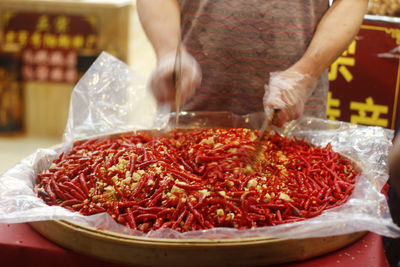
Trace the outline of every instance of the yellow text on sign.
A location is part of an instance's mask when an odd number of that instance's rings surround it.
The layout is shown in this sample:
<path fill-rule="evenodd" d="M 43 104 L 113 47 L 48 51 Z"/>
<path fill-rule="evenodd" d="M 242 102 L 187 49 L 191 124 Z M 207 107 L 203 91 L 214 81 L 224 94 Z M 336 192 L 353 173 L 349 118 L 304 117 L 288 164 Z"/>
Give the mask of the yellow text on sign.
<path fill-rule="evenodd" d="M 353 80 L 353 76 L 348 67 L 354 67 L 356 62 L 354 57 L 350 56 L 355 55 L 356 49 L 356 41 L 354 40 L 349 46 L 347 50 L 343 52 L 343 53 L 330 67 L 329 75 L 328 76 L 330 81 L 333 81 L 337 79 L 339 73 L 343 76 L 346 81 L 346 82 L 350 82 Z"/>
<path fill-rule="evenodd" d="M 359 124 L 372 125 L 384 127 L 388 127 L 388 120 L 386 119 L 380 118 L 381 114 L 388 114 L 388 106 L 375 104 L 372 97 L 368 97 L 365 102 L 358 102 L 352 101 L 350 104 L 350 109 L 353 110 L 358 111 L 358 115 L 351 115 L 350 122 L 352 123 Z"/>
<path fill-rule="evenodd" d="M 21 47 L 25 47 L 29 45 L 37 49 L 42 48 L 48 48 L 55 49 L 53 48 L 70 49 L 79 49 L 83 48 L 90 49 L 95 49 L 98 39 L 97 35 L 91 34 L 85 36 L 77 34 L 76 35 L 60 34 L 55 34 L 47 32 L 43 33 L 39 32 L 34 32 L 30 34 L 24 30 L 17 31 L 10 31 L 6 32 L 5 37 L 6 43 L 18 43 Z"/>

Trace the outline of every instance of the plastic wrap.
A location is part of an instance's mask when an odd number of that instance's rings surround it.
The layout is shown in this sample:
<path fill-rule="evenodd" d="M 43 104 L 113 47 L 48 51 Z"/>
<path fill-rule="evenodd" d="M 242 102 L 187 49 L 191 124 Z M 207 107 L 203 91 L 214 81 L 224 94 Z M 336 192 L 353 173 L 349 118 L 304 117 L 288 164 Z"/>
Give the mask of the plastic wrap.
<path fill-rule="evenodd" d="M 273 121 L 272 121 L 274 125 L 282 126 L 284 123 L 298 118 L 303 112 L 305 104 L 310 97 L 314 91 L 319 91 L 316 87 L 318 83 L 318 79 L 314 78 L 310 75 L 294 71 L 286 70 L 279 72 L 274 72 L 270 73 L 269 83 L 265 85 L 265 92 L 263 100 L 264 107 L 266 114 L 270 113 L 274 110 L 279 110 L 279 112 L 275 114 Z M 323 117 L 322 114 L 317 117 Z M 322 113 L 323 109 L 319 112 Z"/>
<path fill-rule="evenodd" d="M 156 109 L 145 89 L 144 82 L 126 64 L 103 52 L 77 85 L 71 98 L 70 114 L 64 136 L 64 143 L 52 148 L 40 149 L 0 176 L 0 223 L 11 223 L 50 220 L 66 220 L 121 233 L 142 236 L 163 238 L 238 238 L 260 236 L 272 238 L 304 238 L 329 236 L 361 231 L 370 231 L 389 237 L 400 237 L 400 228 L 393 223 L 385 197 L 380 191 L 388 178 L 386 160 L 393 136 L 393 131 L 378 127 L 370 127 L 305 117 L 291 123 L 280 129 L 274 129 L 282 134 L 302 138 L 318 146 L 325 146 L 329 141 L 334 150 L 352 159 L 362 170 L 351 197 L 344 205 L 324 211 L 321 215 L 304 221 L 273 226 L 244 230 L 221 228 L 181 233 L 168 229 L 152 231 L 146 234 L 118 224 L 106 213 L 89 216 L 84 216 L 57 206 L 47 206 L 33 191 L 36 175 L 50 166 L 51 162 L 63 151 L 71 150 L 73 140 L 86 139 L 94 135 L 108 136 L 120 132 L 129 132 L 138 129 L 168 130 L 168 122 L 169 114 L 157 114 Z M 180 118 L 180 125 L 196 127 L 212 126 L 225 127 L 241 127 L 256 128 L 261 125 L 263 114 L 252 114 L 240 116 L 225 112 L 217 113 L 183 113 Z"/>

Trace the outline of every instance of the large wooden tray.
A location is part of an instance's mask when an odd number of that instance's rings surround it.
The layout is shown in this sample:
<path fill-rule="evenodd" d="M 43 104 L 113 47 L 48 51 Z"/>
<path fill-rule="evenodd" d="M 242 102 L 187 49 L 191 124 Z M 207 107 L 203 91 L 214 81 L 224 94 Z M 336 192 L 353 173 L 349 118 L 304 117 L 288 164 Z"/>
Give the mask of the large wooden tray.
<path fill-rule="evenodd" d="M 363 236 L 367 232 L 358 232 L 342 235 L 326 237 L 301 239 L 274 239 L 265 237 L 228 239 L 173 239 L 140 237 L 121 234 L 65 221 L 39 221 L 30 223 L 35 230 L 50 240 L 64 247 L 77 252 L 112 262 L 136 266 L 265 266 L 304 260 L 334 251 L 354 242 Z M 252 128 L 257 121 L 252 119 L 243 120 L 239 117 L 233 117 L 228 113 L 213 113 L 211 117 L 209 113 L 189 113 L 179 119 L 184 126 L 190 125 L 192 127 L 182 127 L 182 130 L 194 127 L 241 127 Z M 122 133 L 107 135 L 93 136 L 90 138 L 99 137 L 114 138 Z M 166 134 L 158 131 L 145 130 L 144 132 L 154 135 Z M 355 162 L 351 160 L 357 166 Z"/>
<path fill-rule="evenodd" d="M 48 239 L 64 247 L 77 252 L 112 262 L 136 266 L 264 266 L 303 260 L 318 256 L 336 250 L 354 242 L 363 236 L 366 232 L 359 232 L 343 235 L 318 238 L 296 239 L 243 238 L 239 239 L 217 239 L 213 240 L 201 239 L 162 239 L 131 236 L 93 228 L 65 221 L 41 221 L 30 223 L 33 228 Z"/>

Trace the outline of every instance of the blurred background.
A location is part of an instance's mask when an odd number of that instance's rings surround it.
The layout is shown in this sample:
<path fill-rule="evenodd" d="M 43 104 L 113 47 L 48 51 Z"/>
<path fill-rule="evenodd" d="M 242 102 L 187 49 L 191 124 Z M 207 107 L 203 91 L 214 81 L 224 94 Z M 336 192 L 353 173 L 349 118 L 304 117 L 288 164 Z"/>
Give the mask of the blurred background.
<path fill-rule="evenodd" d="M 155 57 L 151 46 L 143 32 L 136 11 L 136 1 L 128 0 L 70 1 L 32 1 L 0 0 L 0 173 L 13 166 L 20 160 L 34 152 L 38 148 L 44 148 L 61 143 L 68 114 L 70 95 L 76 83 L 102 51 L 106 51 L 130 65 L 135 70 L 147 78 L 155 64 Z"/>

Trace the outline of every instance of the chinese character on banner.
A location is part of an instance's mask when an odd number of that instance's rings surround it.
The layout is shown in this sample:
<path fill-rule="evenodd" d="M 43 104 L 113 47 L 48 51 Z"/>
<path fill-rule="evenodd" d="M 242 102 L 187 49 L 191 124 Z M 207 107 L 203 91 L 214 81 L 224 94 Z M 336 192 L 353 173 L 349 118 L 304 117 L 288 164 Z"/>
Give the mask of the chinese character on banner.
<path fill-rule="evenodd" d="M 55 35 L 50 33 L 45 33 L 43 36 L 43 46 L 44 48 L 48 48 L 53 49 L 57 47 L 57 39 Z"/>
<path fill-rule="evenodd" d="M 39 49 L 42 45 L 42 37 L 41 33 L 38 32 L 34 32 L 31 36 L 31 46 L 36 49 Z"/>
<path fill-rule="evenodd" d="M 339 116 L 340 118 L 341 113 L 340 108 L 339 110 L 340 104 L 340 100 L 332 97 L 332 92 L 328 92 L 327 111 L 327 116 L 329 120 L 337 120 Z"/>
<path fill-rule="evenodd" d="M 70 49 L 71 45 L 71 37 L 69 35 L 65 34 L 60 34 L 58 40 L 58 46 L 60 49 L 64 49 L 66 50 Z"/>
<path fill-rule="evenodd" d="M 84 39 L 82 35 L 77 35 L 73 37 L 72 41 L 72 45 L 74 49 L 79 49 L 83 47 L 84 43 Z"/>
<path fill-rule="evenodd" d="M 49 31 L 51 30 L 51 26 L 50 24 L 49 17 L 46 15 L 41 15 L 38 19 L 38 21 L 36 25 L 36 31 L 40 32 Z"/>
<path fill-rule="evenodd" d="M 97 42 L 97 36 L 93 34 L 92 34 L 88 36 L 87 35 L 86 42 L 86 46 L 84 47 L 88 48 L 92 48 L 95 47 L 95 46 Z"/>
<path fill-rule="evenodd" d="M 382 114 L 388 114 L 388 106 L 375 104 L 372 97 L 368 97 L 365 102 L 358 102 L 352 101 L 350 104 L 350 109 L 353 110 L 358 111 L 358 115 L 351 115 L 350 123 L 370 125 L 374 125 L 384 127 L 388 127 L 388 119 L 380 118 Z"/>
<path fill-rule="evenodd" d="M 28 38 L 29 34 L 28 31 L 24 30 L 20 30 L 18 33 L 18 43 L 22 46 L 20 47 L 25 47 L 28 43 Z"/>
<path fill-rule="evenodd" d="M 58 33 L 64 33 L 68 32 L 69 26 L 69 18 L 65 16 L 58 16 L 55 20 L 55 31 Z"/>
<path fill-rule="evenodd" d="M 8 31 L 5 35 L 5 39 L 6 43 L 14 43 L 16 38 L 16 34 L 15 32 L 11 30 L 12 31 Z"/>
<path fill-rule="evenodd" d="M 352 81 L 353 79 L 353 75 L 350 71 L 348 67 L 352 67 L 355 66 L 355 58 L 351 56 L 355 55 L 356 49 L 356 41 L 354 40 L 350 45 L 346 51 L 331 65 L 329 73 L 329 80 L 332 81 L 336 80 L 338 76 L 338 72 L 341 74 L 348 83 Z"/>

